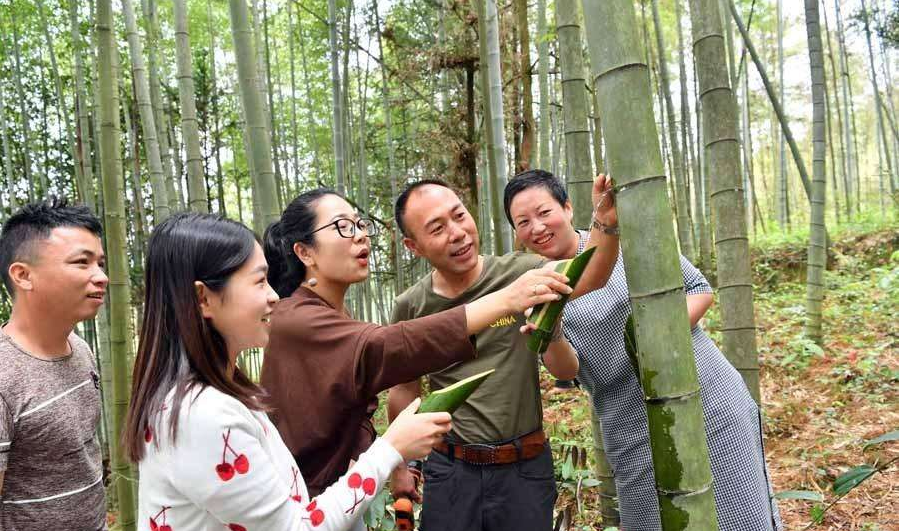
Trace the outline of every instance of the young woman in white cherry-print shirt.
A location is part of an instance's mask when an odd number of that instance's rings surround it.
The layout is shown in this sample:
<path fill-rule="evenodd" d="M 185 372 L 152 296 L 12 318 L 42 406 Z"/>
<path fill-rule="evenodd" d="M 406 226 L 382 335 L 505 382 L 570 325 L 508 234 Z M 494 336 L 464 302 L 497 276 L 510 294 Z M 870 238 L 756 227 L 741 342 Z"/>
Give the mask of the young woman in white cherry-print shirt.
<path fill-rule="evenodd" d="M 269 316 L 278 297 L 266 281 L 267 263 L 254 233 L 239 223 L 206 214 L 176 214 L 159 225 L 151 236 L 145 268 L 145 311 L 133 377 L 133 385 L 123 444 L 128 457 L 140 466 L 138 528 L 143 531 L 253 531 L 362 529 L 361 517 L 396 465 L 428 454 L 432 446 L 451 428 L 449 414 L 413 414 L 418 403 L 412 404 L 336 483 L 311 500 L 293 458 L 267 417 L 266 394 L 236 367 L 236 358 L 243 349 L 266 346 L 269 335 Z"/>

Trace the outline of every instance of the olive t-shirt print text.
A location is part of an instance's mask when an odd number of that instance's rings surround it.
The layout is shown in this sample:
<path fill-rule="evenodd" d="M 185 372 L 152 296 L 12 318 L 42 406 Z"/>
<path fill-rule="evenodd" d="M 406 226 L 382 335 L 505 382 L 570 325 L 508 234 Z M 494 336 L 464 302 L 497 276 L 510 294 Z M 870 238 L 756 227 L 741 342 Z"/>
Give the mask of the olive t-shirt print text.
<path fill-rule="evenodd" d="M 433 391 L 446 387 L 475 374 L 491 369 L 496 369 L 455 413 L 451 438 L 456 441 L 469 444 L 505 441 L 531 432 L 542 427 L 542 414 L 538 372 L 540 359 L 526 347 L 527 337 L 519 332 L 519 328 L 526 323 L 523 315 L 503 316 L 475 337 L 477 357 L 470 361 L 456 364 L 428 376 L 429 387 Z M 545 258 L 532 254 L 515 252 L 502 256 L 483 256 L 483 270 L 478 280 L 458 297 L 449 299 L 434 292 L 430 273 L 397 297 L 392 323 L 432 314 L 464 304 L 505 287 L 527 271 L 545 264 Z"/>

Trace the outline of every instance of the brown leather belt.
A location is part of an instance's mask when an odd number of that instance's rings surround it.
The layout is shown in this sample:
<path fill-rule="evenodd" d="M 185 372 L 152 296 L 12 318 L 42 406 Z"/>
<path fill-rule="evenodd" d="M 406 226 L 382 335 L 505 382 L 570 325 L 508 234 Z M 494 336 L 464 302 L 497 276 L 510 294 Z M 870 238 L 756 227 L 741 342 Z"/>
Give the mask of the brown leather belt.
<path fill-rule="evenodd" d="M 540 455 L 545 447 L 546 437 L 544 431 L 540 429 L 504 444 L 499 445 L 481 444 L 456 444 L 446 441 L 442 441 L 434 446 L 434 450 L 452 459 L 457 459 L 470 464 L 482 465 L 493 464 L 508 464 L 532 459 Z"/>

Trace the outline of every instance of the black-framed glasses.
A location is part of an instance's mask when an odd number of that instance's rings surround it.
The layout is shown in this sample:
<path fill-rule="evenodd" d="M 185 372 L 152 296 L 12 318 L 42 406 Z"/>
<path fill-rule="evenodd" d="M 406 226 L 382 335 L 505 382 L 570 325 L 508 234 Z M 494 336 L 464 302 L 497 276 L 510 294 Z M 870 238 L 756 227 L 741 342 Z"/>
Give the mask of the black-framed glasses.
<path fill-rule="evenodd" d="M 378 232 L 377 226 L 372 219 L 366 218 L 361 218 L 356 221 L 346 218 L 340 218 L 321 227 L 314 230 L 311 234 L 315 233 L 330 227 L 335 226 L 340 236 L 344 238 L 354 238 L 358 229 L 364 232 L 370 238 L 376 236 Z"/>

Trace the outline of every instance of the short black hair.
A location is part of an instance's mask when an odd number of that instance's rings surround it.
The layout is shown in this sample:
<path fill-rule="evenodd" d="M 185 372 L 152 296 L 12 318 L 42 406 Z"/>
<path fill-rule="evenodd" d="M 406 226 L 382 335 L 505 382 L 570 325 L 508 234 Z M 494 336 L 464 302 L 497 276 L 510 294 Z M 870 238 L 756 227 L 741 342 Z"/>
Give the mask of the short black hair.
<path fill-rule="evenodd" d="M 406 212 L 407 203 L 411 194 L 417 189 L 427 185 L 435 185 L 444 187 L 454 191 L 449 184 L 439 179 L 423 179 L 407 185 L 407 186 L 395 200 L 394 215 L 395 222 L 398 228 L 404 236 L 409 237 L 408 230 L 403 219 Z"/>
<path fill-rule="evenodd" d="M 34 242 L 48 238 L 53 229 L 60 227 L 70 227 L 83 228 L 100 237 L 102 236 L 102 224 L 87 206 L 76 204 L 69 204 L 68 199 L 52 196 L 45 200 L 24 205 L 3 224 L 0 234 L 0 272 L 4 284 L 10 296 L 14 296 L 14 287 L 8 271 L 11 264 L 18 261 L 26 261 L 34 258 Z"/>
<path fill-rule="evenodd" d="M 551 173 L 540 169 L 532 169 L 520 173 L 514 176 L 506 185 L 504 191 L 504 211 L 509 223 L 513 225 L 510 209 L 511 203 L 516 195 L 528 189 L 536 187 L 544 187 L 563 208 L 568 200 L 568 195 L 565 187 L 559 179 Z"/>

